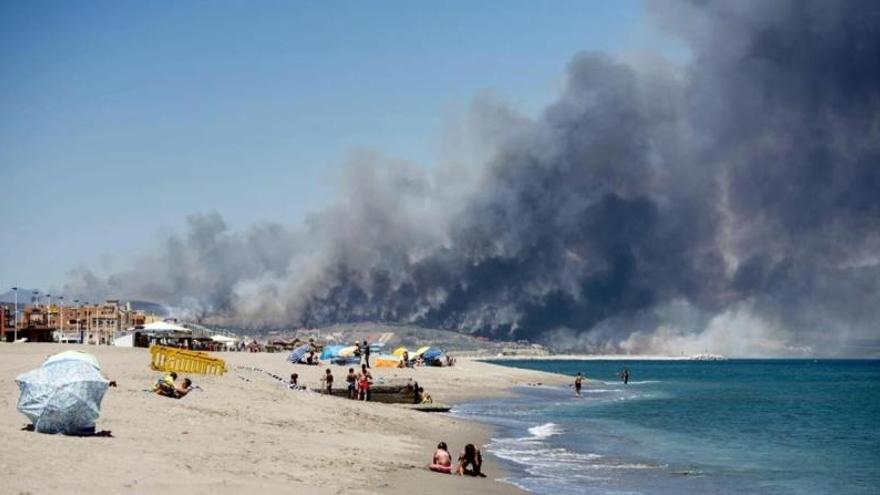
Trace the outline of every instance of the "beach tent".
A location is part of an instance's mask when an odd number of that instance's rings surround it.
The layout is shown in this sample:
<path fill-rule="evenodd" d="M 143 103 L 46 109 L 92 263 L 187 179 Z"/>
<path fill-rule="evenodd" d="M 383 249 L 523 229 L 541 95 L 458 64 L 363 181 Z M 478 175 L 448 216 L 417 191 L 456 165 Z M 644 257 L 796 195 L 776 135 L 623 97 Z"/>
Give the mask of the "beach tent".
<path fill-rule="evenodd" d="M 156 334 L 192 334 L 192 330 L 176 323 L 172 322 L 155 322 L 143 325 L 143 327 L 137 327 L 136 330 L 143 330 L 144 332 Z"/>
<path fill-rule="evenodd" d="M 97 359 L 90 354 L 79 351 L 67 351 L 51 357 L 39 368 L 20 375 L 15 379 L 21 391 L 16 408 L 31 421 L 35 431 L 53 434 L 61 433 L 74 435 L 94 432 L 95 423 L 100 413 L 100 408 L 103 397 L 109 385 L 109 381 L 102 376 Z"/>
<path fill-rule="evenodd" d="M 432 347 L 421 354 L 423 359 L 427 362 L 429 362 L 439 358 L 443 355 L 443 351 L 439 349 Z"/>
<path fill-rule="evenodd" d="M 342 345 L 329 345 L 324 347 L 320 356 L 320 360 L 327 360 L 332 359 L 339 356 L 340 351 L 346 347 Z"/>
<path fill-rule="evenodd" d="M 135 339 L 135 333 L 133 332 L 121 336 L 114 339 L 113 345 L 117 347 L 134 347 Z"/>
<path fill-rule="evenodd" d="M 418 356 L 420 356 L 425 352 L 432 348 L 429 346 L 423 346 L 416 350 L 415 354 L 411 354 L 411 357 Z"/>
<path fill-rule="evenodd" d="M 234 346 L 238 341 L 238 339 L 218 334 L 211 337 L 211 341 L 218 342 L 224 344 L 228 346 Z"/>
<path fill-rule="evenodd" d="M 295 364 L 300 362 L 303 358 L 311 349 L 311 344 L 305 344 L 296 348 L 289 354 L 288 359 L 291 362 Z"/>
<path fill-rule="evenodd" d="M 398 368 L 401 361 L 400 357 L 393 355 L 387 355 L 383 354 L 376 357 L 373 363 L 373 367 L 380 368 Z"/>
<path fill-rule="evenodd" d="M 408 352 L 408 349 L 405 347 L 399 347 L 391 353 L 395 356 L 402 357 L 404 353 Z"/>

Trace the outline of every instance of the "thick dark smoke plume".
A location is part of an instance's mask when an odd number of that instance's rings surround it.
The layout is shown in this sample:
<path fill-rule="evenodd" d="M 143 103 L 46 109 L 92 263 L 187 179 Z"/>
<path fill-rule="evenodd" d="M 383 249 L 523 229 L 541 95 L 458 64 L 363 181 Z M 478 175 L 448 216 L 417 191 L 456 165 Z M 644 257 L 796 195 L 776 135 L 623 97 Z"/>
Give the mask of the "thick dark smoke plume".
<path fill-rule="evenodd" d="M 268 225 L 230 234 L 217 214 L 191 217 L 188 237 L 170 237 L 156 254 L 105 280 L 81 269 L 69 289 L 85 292 L 121 293 L 191 308 L 202 317 L 248 325 L 313 325 L 349 321 L 408 322 L 505 338 L 527 338 L 569 348 L 619 352 L 722 352 L 732 354 L 878 354 L 880 315 L 880 3 L 869 1 L 774 1 L 661 2 L 652 6 L 659 24 L 688 43 L 692 57 L 684 69 L 659 59 L 630 65 L 593 52 L 577 55 L 569 65 L 566 89 L 535 121 L 493 104 L 476 104 L 474 125 L 495 148 L 473 179 L 444 169 L 430 173 L 365 152 L 353 158 L 339 203 L 313 216 L 302 230 Z"/>

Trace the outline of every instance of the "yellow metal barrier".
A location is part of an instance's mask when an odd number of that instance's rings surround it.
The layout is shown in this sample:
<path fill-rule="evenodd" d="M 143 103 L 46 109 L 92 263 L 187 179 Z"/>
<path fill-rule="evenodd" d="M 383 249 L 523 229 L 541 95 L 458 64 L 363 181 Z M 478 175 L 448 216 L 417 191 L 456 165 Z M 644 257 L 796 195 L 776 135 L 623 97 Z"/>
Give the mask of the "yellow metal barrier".
<path fill-rule="evenodd" d="M 151 369 L 158 371 L 175 372 L 195 374 L 206 374 L 223 375 L 227 370 L 224 360 L 212 357 L 208 353 L 180 349 L 157 345 L 150 347 L 151 359 Z"/>

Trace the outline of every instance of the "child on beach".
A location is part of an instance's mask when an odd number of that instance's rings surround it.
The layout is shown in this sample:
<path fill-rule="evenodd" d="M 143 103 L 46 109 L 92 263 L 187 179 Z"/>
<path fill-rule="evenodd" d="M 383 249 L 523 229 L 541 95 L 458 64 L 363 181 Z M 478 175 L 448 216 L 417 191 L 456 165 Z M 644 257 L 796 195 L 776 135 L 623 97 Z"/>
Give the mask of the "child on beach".
<path fill-rule="evenodd" d="M 348 399 L 357 399 L 357 383 L 358 377 L 353 368 L 349 368 L 348 373 L 346 380 L 348 388 Z"/>
<path fill-rule="evenodd" d="M 298 373 L 294 373 L 290 375 L 290 380 L 288 385 L 289 389 L 294 390 L 295 390 L 299 389 L 298 382 Z"/>
<path fill-rule="evenodd" d="M 451 456 L 448 451 L 446 443 L 441 441 L 438 445 L 433 457 L 432 462 L 428 467 L 432 471 L 448 474 L 452 474 Z"/>
<path fill-rule="evenodd" d="M 334 379 L 330 369 L 327 369 L 325 376 L 323 379 L 324 385 L 325 383 L 325 388 L 327 395 L 332 395 L 332 385 Z"/>
<path fill-rule="evenodd" d="M 366 365 L 362 365 L 361 371 L 358 382 L 359 400 L 369 401 L 369 389 L 371 384 L 372 378 L 371 374 L 367 370 Z"/>
<path fill-rule="evenodd" d="M 169 374 L 159 379 L 154 386 L 153 391 L 157 394 L 169 397 L 173 397 L 176 386 L 175 382 L 178 376 L 176 372 L 170 372 Z"/>

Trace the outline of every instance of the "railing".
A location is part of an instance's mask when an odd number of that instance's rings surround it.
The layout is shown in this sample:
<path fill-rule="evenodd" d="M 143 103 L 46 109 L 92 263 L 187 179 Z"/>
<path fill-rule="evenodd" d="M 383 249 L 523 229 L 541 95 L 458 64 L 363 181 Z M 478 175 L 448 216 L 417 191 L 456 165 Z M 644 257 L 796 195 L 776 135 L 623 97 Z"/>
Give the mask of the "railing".
<path fill-rule="evenodd" d="M 156 371 L 177 372 L 196 374 L 204 374 L 223 375 L 227 370 L 224 360 L 212 357 L 208 353 L 180 349 L 157 345 L 150 347 L 151 359 L 151 368 Z"/>

